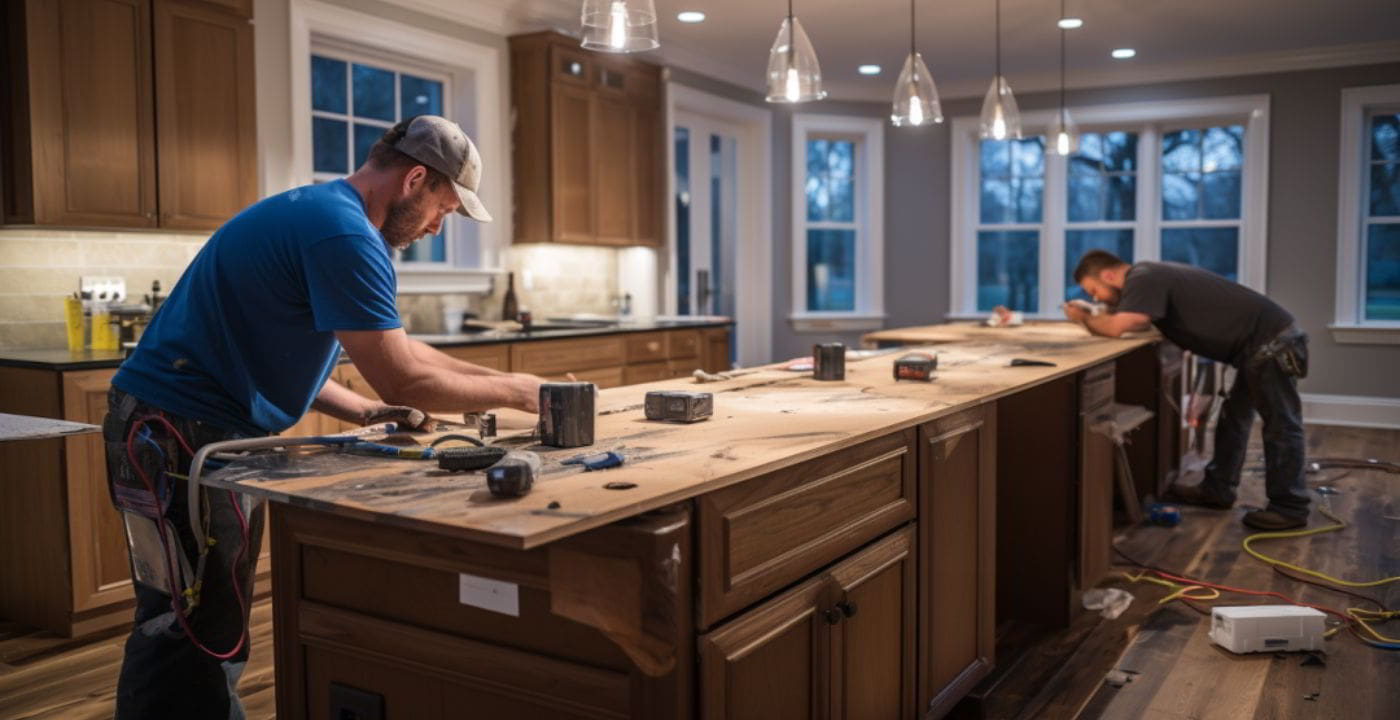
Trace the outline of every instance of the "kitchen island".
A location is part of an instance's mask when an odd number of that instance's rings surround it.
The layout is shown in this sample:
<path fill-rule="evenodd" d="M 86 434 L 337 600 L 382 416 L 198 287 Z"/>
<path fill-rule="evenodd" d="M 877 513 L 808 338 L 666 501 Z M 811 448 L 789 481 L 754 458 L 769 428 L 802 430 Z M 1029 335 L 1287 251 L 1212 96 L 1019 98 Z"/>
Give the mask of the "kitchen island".
<path fill-rule="evenodd" d="M 0 591 L 0 617 L 67 636 L 77 636 L 131 623 L 133 600 L 123 524 L 109 497 L 101 436 L 94 435 L 9 443 L 0 446 Z M 725 317 L 569 327 L 552 326 L 531 331 L 418 336 L 455 357 L 503 371 L 529 372 L 555 378 L 571 373 L 605 387 L 691 374 L 697 368 L 717 370 L 729 367 L 731 326 Z M 121 352 L 0 349 L 0 412 L 100 425 L 106 412 L 109 382 L 124 358 Z M 313 410 L 285 434 L 316 435 L 341 432 L 354 426 Z M 347 357 L 334 371 L 335 380 L 362 395 L 378 397 Z M 267 578 L 269 555 L 265 547 L 259 559 L 259 577 Z"/>
<path fill-rule="evenodd" d="M 502 443 L 527 446 L 544 457 L 543 475 L 531 494 L 513 501 L 493 498 L 480 475 L 449 474 L 416 462 L 314 452 L 237 463 L 206 478 L 209 484 L 271 499 L 278 710 L 285 717 L 459 716 L 688 718 L 942 716 L 993 668 L 996 623 L 1018 614 L 1049 623 L 1068 621 L 1070 593 L 1106 569 L 1112 502 L 1112 454 L 1096 429 L 1113 398 L 1115 362 L 1157 340 L 1090 338 L 1077 328 L 1058 326 L 987 338 L 954 338 L 936 346 L 940 367 L 932 383 L 892 380 L 893 352 L 849 359 L 845 381 L 823 382 L 773 366 L 703 385 L 675 379 L 605 390 L 599 395 L 595 451 L 616 450 L 628 459 L 620 468 L 589 474 L 560 463 L 580 452 L 529 446 L 529 418 L 501 412 Z M 651 389 L 706 390 L 715 395 L 714 418 L 694 426 L 651 423 L 642 418 L 642 397 Z M 998 502 L 1019 493 L 1046 498 L 1044 536 L 1016 535 L 1012 554 L 998 547 Z M 1018 453 L 1062 461 L 1011 479 L 997 470 L 1004 426 L 1046 430 L 1019 440 Z M 1022 593 L 997 592 L 999 576 L 1031 584 L 1039 572 L 1048 584 Z M 1013 356 L 1052 362 L 1053 366 L 1006 367 Z"/>

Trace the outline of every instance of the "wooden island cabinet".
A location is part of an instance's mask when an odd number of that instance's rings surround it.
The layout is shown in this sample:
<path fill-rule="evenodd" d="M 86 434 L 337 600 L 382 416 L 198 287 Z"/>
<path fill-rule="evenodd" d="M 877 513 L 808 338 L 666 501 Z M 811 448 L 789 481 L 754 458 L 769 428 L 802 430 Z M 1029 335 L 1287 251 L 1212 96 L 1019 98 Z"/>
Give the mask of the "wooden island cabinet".
<path fill-rule="evenodd" d="M 107 485 L 105 453 L 100 434 L 77 437 L 0 444 L 0 617 L 71 637 L 131 623 L 133 595 L 123 522 L 111 503 Z M 0 351 L 0 412 L 57 418 L 100 425 L 107 411 L 107 391 L 122 357 L 117 353 L 86 353 L 75 356 L 65 351 Z M 495 369 L 534 372 L 561 378 L 568 372 L 606 388 L 621 385 L 628 371 L 626 333 L 591 337 L 449 345 L 440 348 L 453 357 Z M 717 354 L 727 364 L 730 327 L 724 324 L 701 327 L 676 327 L 631 334 L 659 342 L 660 353 L 647 361 L 663 365 L 666 378 L 690 374 L 696 367 L 719 370 L 701 350 L 700 337 L 710 338 L 720 348 Z M 312 410 L 283 434 L 294 436 L 337 434 L 357 426 Z M 359 394 L 377 399 L 378 395 L 352 363 L 337 365 L 331 378 Z M 264 533 L 258 564 L 259 594 L 266 593 L 271 559 L 268 533 Z"/>
<path fill-rule="evenodd" d="M 545 448 L 506 431 L 498 442 L 539 452 L 544 466 L 531 493 L 515 500 L 491 497 L 480 475 L 447 474 L 394 459 L 318 454 L 292 456 L 271 476 L 255 462 L 237 462 L 207 477 L 208 484 L 268 498 L 271 503 L 278 714 L 291 718 L 492 716 L 534 718 L 914 718 L 944 716 L 995 668 L 1004 564 L 1026 569 L 1015 552 L 1039 557 L 1046 545 L 1065 558 L 1049 565 L 1048 614 L 1058 613 L 1058 593 L 1093 582 L 1104 567 L 1097 519 L 1106 512 L 1098 490 L 1104 449 L 1092 436 L 1114 385 L 1113 361 L 1153 340 L 1032 337 L 1011 346 L 954 340 L 938 347 L 941 368 L 933 383 L 893 381 L 890 354 L 849 359 L 845 381 L 821 382 L 771 366 L 700 386 L 674 379 L 604 390 L 598 397 L 594 451 L 615 450 L 627 458 L 621 467 L 590 473 L 561 463 L 581 450 Z M 1016 481 L 1028 491 L 1048 485 L 1052 538 L 1019 538 L 1017 549 L 998 546 L 1014 534 L 999 503 L 1009 495 L 1006 443 L 1033 416 L 1063 431 L 1043 434 L 1030 445 L 1064 457 L 1064 467 L 1040 468 Z M 651 389 L 702 389 L 715 394 L 715 416 L 694 426 L 648 423 L 640 400 Z M 624 357 L 653 363 L 668 346 L 639 335 L 623 344 Z M 1004 369 L 1010 356 L 1052 360 L 1053 366 Z M 533 418 L 503 410 L 501 428 L 528 428 Z M 1022 406 L 1050 397 L 1059 405 Z"/>

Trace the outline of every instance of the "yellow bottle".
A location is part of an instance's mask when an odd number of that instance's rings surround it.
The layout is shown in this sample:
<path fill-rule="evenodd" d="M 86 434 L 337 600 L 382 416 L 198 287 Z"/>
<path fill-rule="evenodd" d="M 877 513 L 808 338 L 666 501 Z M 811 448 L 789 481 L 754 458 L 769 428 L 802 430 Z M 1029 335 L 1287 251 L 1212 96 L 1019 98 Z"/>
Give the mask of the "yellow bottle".
<path fill-rule="evenodd" d="M 70 352 L 81 352 L 85 347 L 84 328 L 84 320 L 82 303 L 77 297 L 64 297 L 65 318 L 67 337 L 67 345 Z"/>

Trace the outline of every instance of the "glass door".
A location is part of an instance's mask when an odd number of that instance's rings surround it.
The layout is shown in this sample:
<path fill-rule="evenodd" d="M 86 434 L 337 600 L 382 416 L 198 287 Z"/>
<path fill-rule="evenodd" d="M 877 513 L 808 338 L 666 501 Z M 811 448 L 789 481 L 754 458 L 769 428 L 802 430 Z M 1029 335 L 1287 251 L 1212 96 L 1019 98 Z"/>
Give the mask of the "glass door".
<path fill-rule="evenodd" d="M 676 193 L 674 199 L 676 235 L 674 262 L 676 281 L 676 310 L 679 315 L 737 317 L 737 302 L 735 260 L 738 238 L 738 201 L 740 130 L 726 122 L 678 111 L 675 120 L 674 148 Z M 736 344 L 731 342 L 731 356 Z"/>

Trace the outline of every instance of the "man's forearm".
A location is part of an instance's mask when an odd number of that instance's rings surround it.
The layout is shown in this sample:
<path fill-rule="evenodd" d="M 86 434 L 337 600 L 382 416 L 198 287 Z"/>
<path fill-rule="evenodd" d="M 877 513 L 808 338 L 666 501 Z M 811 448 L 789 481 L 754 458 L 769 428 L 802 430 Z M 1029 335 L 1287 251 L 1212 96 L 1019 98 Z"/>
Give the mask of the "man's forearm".
<path fill-rule="evenodd" d="M 347 422 L 360 423 L 369 413 L 370 409 L 378 405 L 374 401 L 350 390 L 332 380 L 327 380 L 312 405 L 313 409 Z"/>
<path fill-rule="evenodd" d="M 468 375 L 482 376 L 505 375 L 503 372 L 464 361 L 454 358 L 421 341 L 410 339 L 412 354 L 418 361 L 427 365 L 452 372 Z"/>
<path fill-rule="evenodd" d="M 536 402 L 537 384 L 530 388 L 522 379 L 528 376 L 494 372 L 487 374 L 466 374 L 425 363 L 383 398 L 386 402 L 411 406 L 426 411 L 478 412 L 504 407 L 532 407 Z"/>

